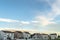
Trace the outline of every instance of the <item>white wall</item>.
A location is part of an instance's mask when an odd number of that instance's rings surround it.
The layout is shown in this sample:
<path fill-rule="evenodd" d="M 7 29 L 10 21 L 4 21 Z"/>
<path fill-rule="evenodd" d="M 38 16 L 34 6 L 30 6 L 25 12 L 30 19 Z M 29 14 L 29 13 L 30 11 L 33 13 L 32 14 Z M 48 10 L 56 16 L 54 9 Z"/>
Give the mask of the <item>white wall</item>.
<path fill-rule="evenodd" d="M 7 39 L 8 35 L 11 39 L 14 39 L 14 33 L 4 33 L 4 39 Z"/>
<path fill-rule="evenodd" d="M 48 40 L 49 38 L 49 36 L 47 35 L 42 35 L 42 37 L 44 40 Z"/>
<path fill-rule="evenodd" d="M 23 33 L 24 38 L 29 38 L 30 36 L 30 34 Z"/>
<path fill-rule="evenodd" d="M 51 39 L 53 39 L 57 38 L 57 35 L 50 35 Z"/>
<path fill-rule="evenodd" d="M 1 40 L 1 39 L 6 40 L 7 37 L 6 36 L 4 32 L 0 31 L 0 39 Z"/>
<path fill-rule="evenodd" d="M 15 39 L 18 40 L 27 40 L 25 39 Z M 29 40 L 33 40 L 31 39 L 26 39 Z"/>

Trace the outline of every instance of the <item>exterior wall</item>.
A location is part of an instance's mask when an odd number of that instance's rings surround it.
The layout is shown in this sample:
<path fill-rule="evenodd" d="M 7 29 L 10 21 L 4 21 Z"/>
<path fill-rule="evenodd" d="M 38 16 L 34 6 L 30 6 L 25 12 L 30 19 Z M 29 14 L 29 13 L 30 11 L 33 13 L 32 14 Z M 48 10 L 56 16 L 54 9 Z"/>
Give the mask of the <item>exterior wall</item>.
<path fill-rule="evenodd" d="M 24 39 L 25 38 L 29 38 L 30 36 L 30 34 L 26 33 L 23 32 Z"/>
<path fill-rule="evenodd" d="M 5 37 L 9 37 L 8 36 L 12 39 L 14 39 L 14 33 L 5 33 Z"/>
<path fill-rule="evenodd" d="M 47 35 L 42 35 L 43 40 L 48 40 L 49 38 L 49 36 Z"/>
<path fill-rule="evenodd" d="M 1 37 L 0 38 L 4 39 L 2 40 L 7 40 L 8 35 L 11 39 L 14 39 L 14 33 L 9 32 L 11 33 L 8 32 L 0 31 L 0 35 Z"/>
<path fill-rule="evenodd" d="M 18 40 L 27 40 L 25 39 L 15 39 Z"/>
<path fill-rule="evenodd" d="M 48 40 L 50 36 L 52 40 L 56 39 L 57 37 L 57 35 L 53 34 L 54 35 L 42 34 L 37 34 L 37 33 L 32 35 L 32 38 L 29 39 L 30 35 L 29 33 L 23 33 L 25 32 L 21 33 L 17 32 L 14 33 L 10 32 L 11 33 L 8 32 L 6 33 L 2 31 L 0 31 L 0 40 L 7 40 L 8 35 L 12 40 L 13 40 L 15 35 L 16 39 L 17 40 L 26 40 L 27 37 L 27 40 Z M 23 38 L 22 39 L 22 37 L 23 37 Z"/>
<path fill-rule="evenodd" d="M 14 35 L 14 37 L 19 39 L 23 38 L 23 33 L 21 33 L 15 32 Z"/>
<path fill-rule="evenodd" d="M 7 40 L 7 35 L 4 35 L 4 40 Z"/>
<path fill-rule="evenodd" d="M 19 32 L 14 32 L 14 38 L 18 38 L 18 35 L 17 37 L 18 33 Z"/>
<path fill-rule="evenodd" d="M 0 40 L 4 40 L 4 32 L 0 31 Z"/>
<path fill-rule="evenodd" d="M 36 35 L 35 34 L 32 38 L 34 39 L 38 39 Z"/>
<path fill-rule="evenodd" d="M 26 39 L 16 39 L 16 40 L 26 40 Z M 36 39 L 27 39 L 27 40 L 36 40 Z M 38 39 L 37 39 L 38 40 Z M 40 40 L 40 39 L 39 39 Z"/>
<path fill-rule="evenodd" d="M 25 39 L 15 39 L 18 40 L 27 40 Z M 33 39 L 26 39 L 29 40 L 35 40 Z"/>
<path fill-rule="evenodd" d="M 51 39 L 56 39 L 57 37 L 57 35 L 50 35 Z"/>
<path fill-rule="evenodd" d="M 23 33 L 18 33 L 18 35 L 19 39 L 23 39 L 24 35 L 23 37 Z"/>
<path fill-rule="evenodd" d="M 9 35 L 11 39 L 14 39 L 14 33 L 10 33 Z"/>
<path fill-rule="evenodd" d="M 42 36 L 40 35 L 35 35 L 31 38 L 34 40 L 42 40 Z"/>

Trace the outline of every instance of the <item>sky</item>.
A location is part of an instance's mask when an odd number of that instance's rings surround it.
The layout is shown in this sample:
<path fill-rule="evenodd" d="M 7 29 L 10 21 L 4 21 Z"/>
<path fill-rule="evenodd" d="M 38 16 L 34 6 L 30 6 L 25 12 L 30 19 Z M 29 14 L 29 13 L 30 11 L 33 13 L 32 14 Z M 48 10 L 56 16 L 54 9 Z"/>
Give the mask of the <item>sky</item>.
<path fill-rule="evenodd" d="M 56 33 L 60 34 L 60 30 L 59 32 L 60 28 L 60 0 L 0 0 L 0 29 L 9 29 L 22 30 L 27 30 L 37 32 L 51 33 Z"/>

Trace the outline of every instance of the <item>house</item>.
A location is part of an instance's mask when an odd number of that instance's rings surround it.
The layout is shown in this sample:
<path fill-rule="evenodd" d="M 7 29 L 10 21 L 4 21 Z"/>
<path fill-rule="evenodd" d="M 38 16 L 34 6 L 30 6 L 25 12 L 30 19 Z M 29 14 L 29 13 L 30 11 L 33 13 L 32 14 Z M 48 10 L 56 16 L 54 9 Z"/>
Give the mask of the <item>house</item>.
<path fill-rule="evenodd" d="M 4 40 L 4 32 L 0 31 L 0 40 Z"/>
<path fill-rule="evenodd" d="M 51 39 L 52 40 L 57 39 L 57 34 L 55 33 L 53 33 L 49 35 Z"/>
<path fill-rule="evenodd" d="M 49 35 L 47 34 L 41 34 L 43 39 L 44 40 L 48 40 L 49 39 Z"/>
<path fill-rule="evenodd" d="M 42 35 L 39 33 L 35 33 L 31 35 L 31 38 L 35 40 L 35 39 L 38 40 L 43 40 Z"/>
<path fill-rule="evenodd" d="M 25 39 L 29 39 L 31 34 L 28 32 L 24 31 L 23 34 L 23 35 Z"/>
<path fill-rule="evenodd" d="M 20 31 L 15 31 L 14 34 L 14 39 L 23 39 L 23 33 Z"/>
<path fill-rule="evenodd" d="M 14 32 L 3 30 L 2 31 L 4 34 L 4 40 L 8 38 L 8 35 L 10 39 L 13 40 L 14 38 Z"/>

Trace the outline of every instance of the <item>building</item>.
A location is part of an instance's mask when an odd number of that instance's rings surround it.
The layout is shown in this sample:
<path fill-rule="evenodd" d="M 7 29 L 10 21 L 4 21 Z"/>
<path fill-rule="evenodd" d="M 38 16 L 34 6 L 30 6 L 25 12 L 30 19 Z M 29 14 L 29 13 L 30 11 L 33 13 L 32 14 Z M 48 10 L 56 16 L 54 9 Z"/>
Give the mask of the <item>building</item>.
<path fill-rule="evenodd" d="M 42 35 L 39 33 L 35 33 L 31 35 L 31 38 L 35 40 L 35 39 L 38 40 L 43 40 Z"/>
<path fill-rule="evenodd" d="M 41 34 L 43 39 L 44 40 L 49 40 L 49 35 L 47 34 Z"/>
<path fill-rule="evenodd" d="M 14 39 L 14 32 L 8 31 L 6 31 L 2 30 L 2 31 L 4 34 L 4 40 L 8 38 L 8 37 L 12 40 Z"/>
<path fill-rule="evenodd" d="M 30 33 L 25 31 L 24 33 L 23 31 L 23 35 L 25 39 L 29 39 L 31 34 Z"/>
<path fill-rule="evenodd" d="M 6 40 L 4 37 L 5 33 L 4 35 L 4 32 L 0 31 L 0 40 Z"/>
<path fill-rule="evenodd" d="M 14 38 L 17 39 L 23 39 L 23 33 L 20 31 L 15 31 L 14 34 Z"/>
<path fill-rule="evenodd" d="M 52 40 L 57 39 L 57 35 L 58 34 L 54 33 L 49 35 L 51 39 Z"/>

